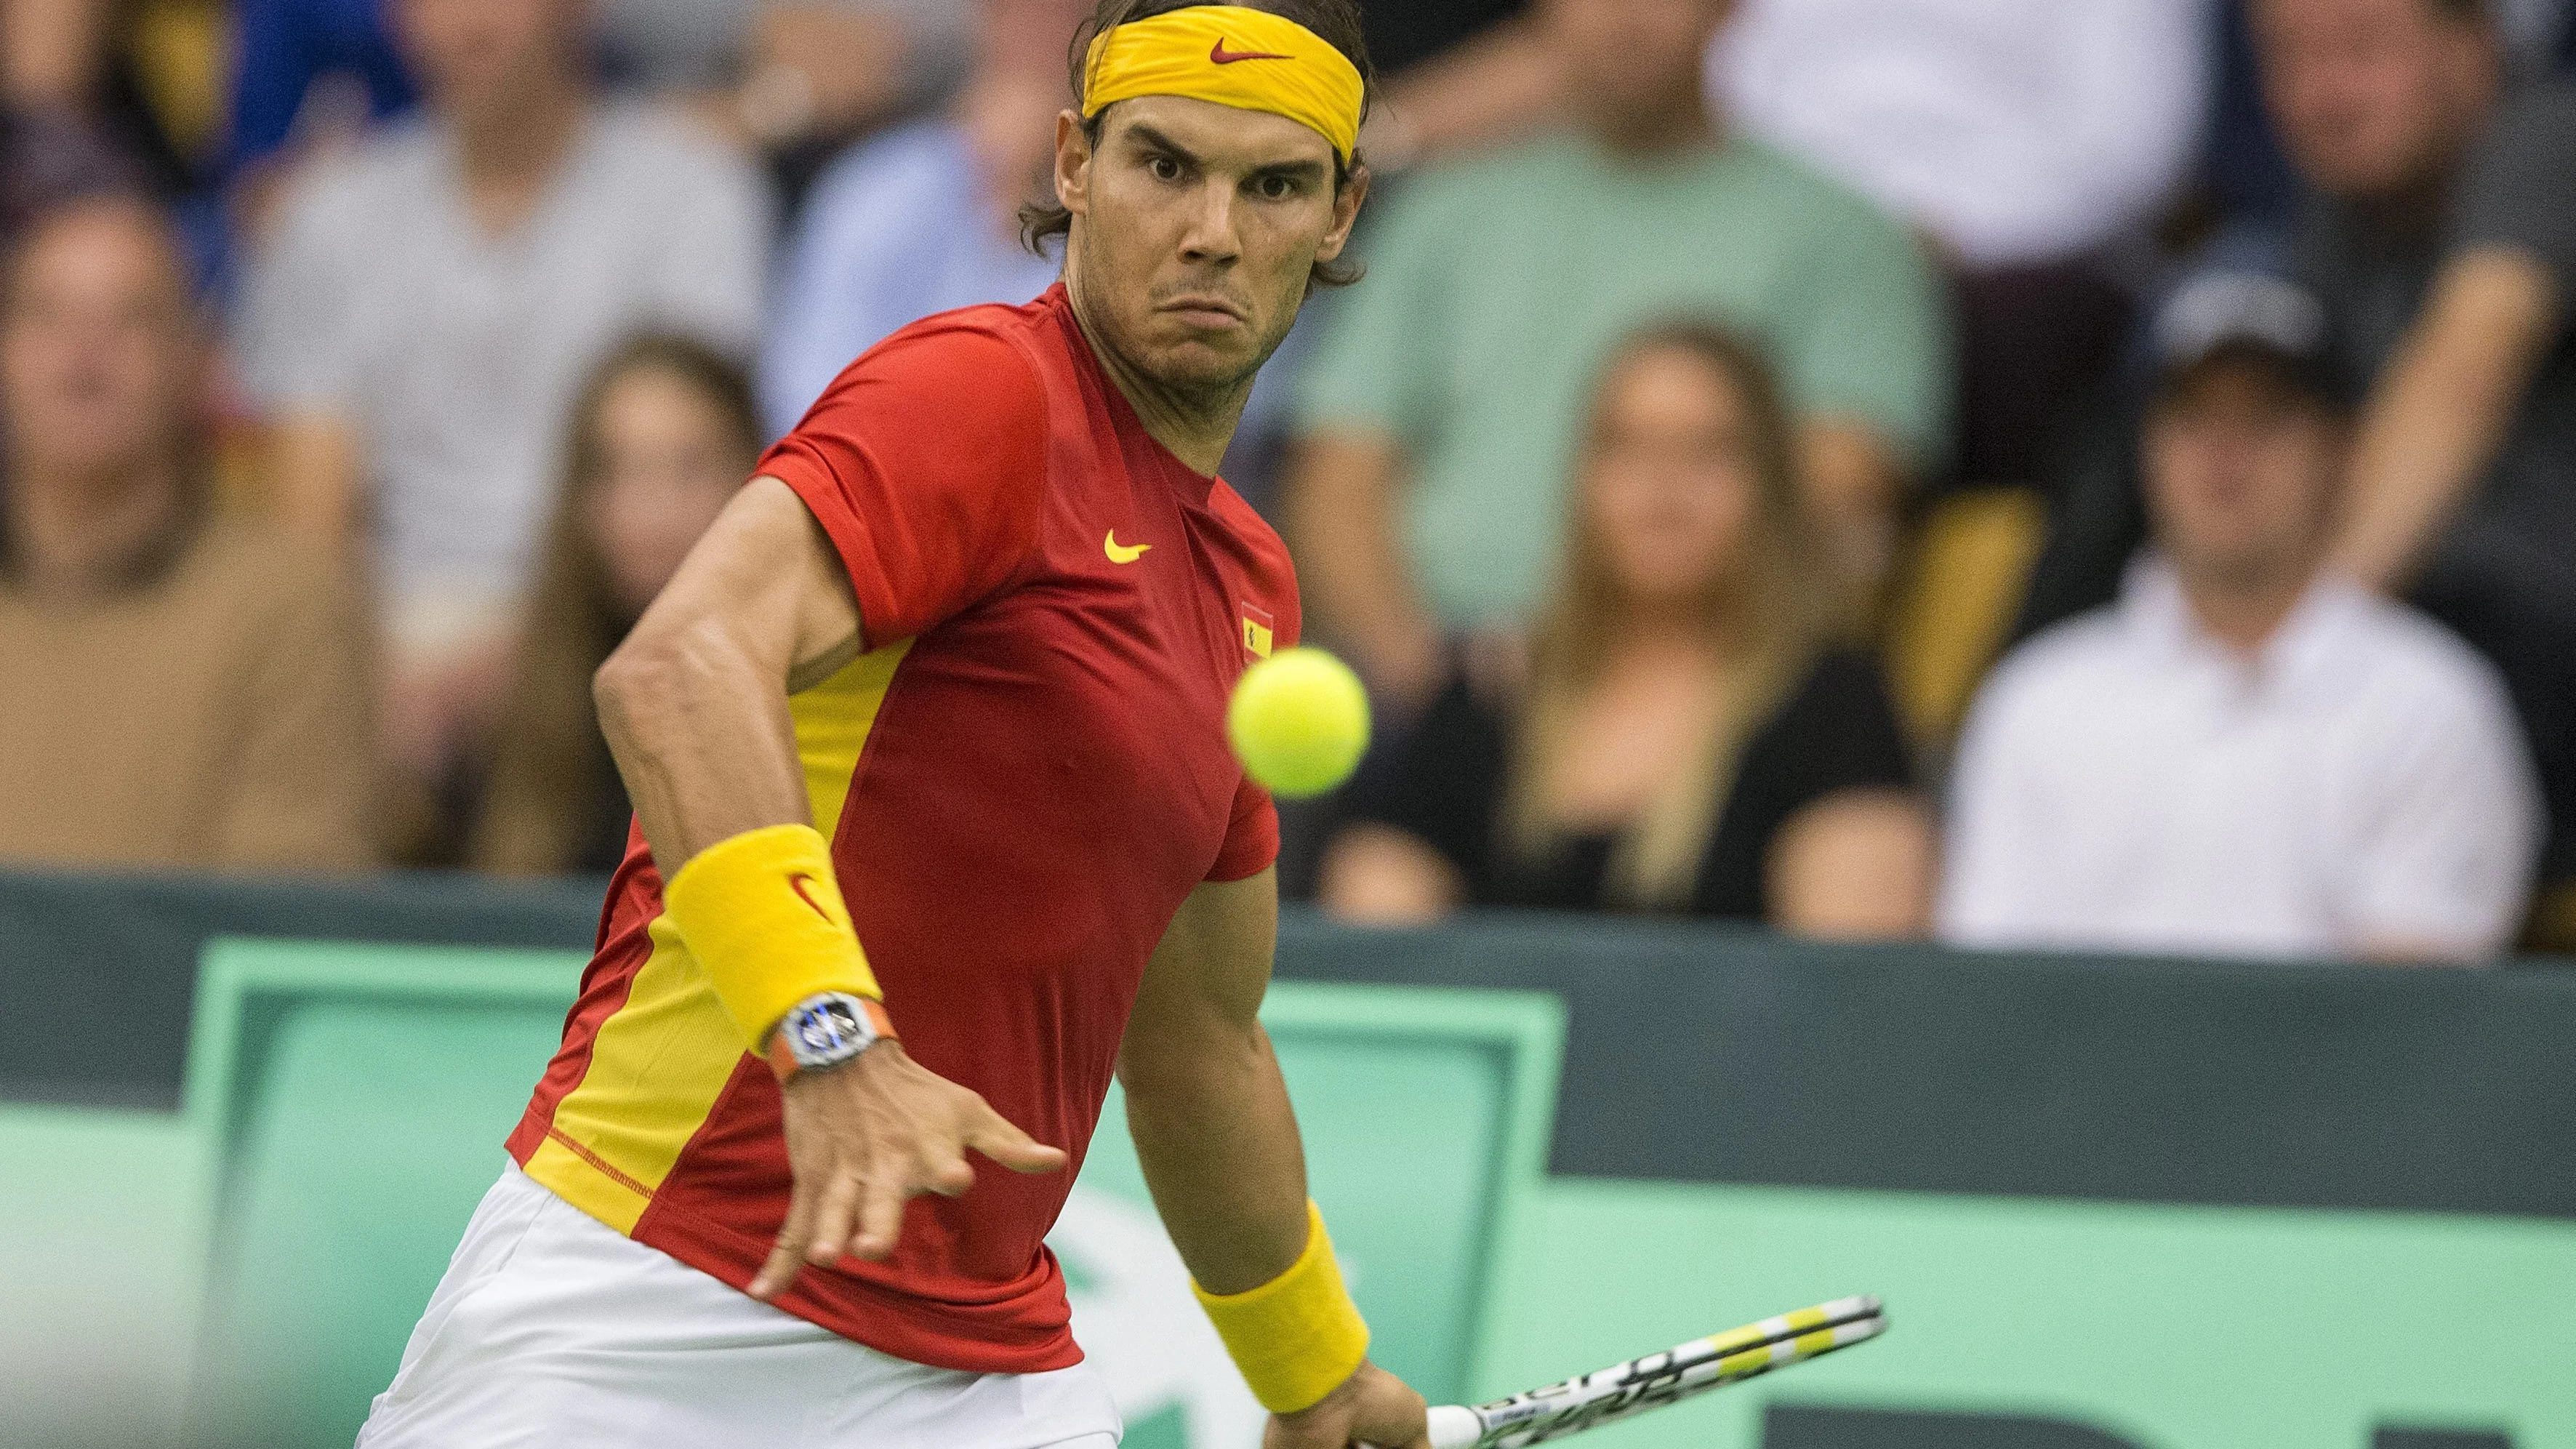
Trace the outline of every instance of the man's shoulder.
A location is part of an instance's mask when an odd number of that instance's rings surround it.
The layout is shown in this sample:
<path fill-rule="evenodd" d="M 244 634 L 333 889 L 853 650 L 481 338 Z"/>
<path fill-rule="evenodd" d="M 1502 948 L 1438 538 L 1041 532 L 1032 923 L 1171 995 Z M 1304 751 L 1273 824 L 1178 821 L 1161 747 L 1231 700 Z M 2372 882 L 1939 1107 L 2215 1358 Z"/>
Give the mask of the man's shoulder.
<path fill-rule="evenodd" d="M 1294 581 L 1290 550 L 1273 525 L 1229 484 L 1220 479 L 1210 493 L 1207 507 L 1228 529 L 1245 542 L 1263 566 L 1278 576 Z"/>
<path fill-rule="evenodd" d="M 1901 222 L 1860 191 L 1809 162 L 1768 141 L 1750 136 L 1731 137 L 1711 189 L 1722 190 L 1731 205 L 1758 207 L 1799 233 L 1847 238 L 1856 237 L 1912 244 Z"/>
<path fill-rule="evenodd" d="M 2051 625 L 2009 650 L 1977 692 L 1976 712 L 1984 720 L 2022 721 L 2036 714 L 2052 716 L 2078 709 L 2097 709 L 2105 691 L 2115 691 L 2145 675 L 2145 664 L 2115 606 L 2103 606 Z"/>
<path fill-rule="evenodd" d="M 880 420 L 899 418 L 950 431 L 953 436 L 1018 436 L 1043 435 L 1049 390 L 1038 360 L 1045 355 L 1046 300 L 1023 305 L 984 304 L 932 315 L 906 326 L 862 353 L 827 387 L 797 431 L 820 427 L 829 431 L 844 403 L 858 403 L 865 417 Z"/>
<path fill-rule="evenodd" d="M 2426 710 L 2455 720 L 2463 715 L 2501 715 L 2510 709 L 2502 679 L 2493 666 L 2452 631 L 2414 607 L 2347 584 L 2329 583 L 2331 605 L 2340 615 L 2335 672 L 2358 699 L 2368 698 L 2381 707 L 2408 714 Z"/>
<path fill-rule="evenodd" d="M 1015 394 L 1024 380 L 1031 389 L 1041 386 L 1037 371 L 1042 341 L 1052 321 L 1047 297 L 1024 304 L 983 303 L 933 314 L 902 327 L 866 351 L 852 365 L 852 373 L 901 374 L 946 379 L 972 391 L 985 388 L 998 389 L 1005 399 Z"/>

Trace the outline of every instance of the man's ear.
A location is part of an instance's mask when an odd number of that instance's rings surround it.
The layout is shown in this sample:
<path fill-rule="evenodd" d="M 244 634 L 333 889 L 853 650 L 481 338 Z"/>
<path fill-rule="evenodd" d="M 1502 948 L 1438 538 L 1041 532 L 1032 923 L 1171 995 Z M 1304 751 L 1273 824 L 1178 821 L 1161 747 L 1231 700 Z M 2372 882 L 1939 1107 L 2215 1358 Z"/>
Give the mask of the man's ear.
<path fill-rule="evenodd" d="M 1354 166 L 1346 183 L 1335 198 L 1333 222 L 1317 251 L 1316 261 L 1328 263 L 1337 260 L 1346 247 L 1369 190 L 1371 177 L 1365 163 Z"/>
<path fill-rule="evenodd" d="M 1091 141 L 1078 114 L 1070 109 L 1059 113 L 1056 134 L 1054 184 L 1058 202 L 1074 215 L 1086 215 L 1088 208 L 1088 168 L 1093 156 Z"/>

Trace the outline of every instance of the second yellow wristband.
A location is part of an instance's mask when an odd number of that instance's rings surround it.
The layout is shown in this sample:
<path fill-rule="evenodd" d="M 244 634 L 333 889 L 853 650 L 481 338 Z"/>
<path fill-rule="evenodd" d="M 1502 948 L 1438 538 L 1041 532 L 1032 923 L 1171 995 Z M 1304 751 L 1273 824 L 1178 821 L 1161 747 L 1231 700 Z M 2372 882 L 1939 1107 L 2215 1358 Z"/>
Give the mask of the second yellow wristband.
<path fill-rule="evenodd" d="M 1346 1289 L 1319 1208 L 1308 1202 L 1309 1238 L 1298 1261 L 1276 1279 L 1240 1294 L 1217 1295 L 1192 1287 L 1257 1399 L 1273 1413 L 1286 1414 L 1308 1409 L 1342 1385 L 1365 1362 L 1370 1333 Z"/>

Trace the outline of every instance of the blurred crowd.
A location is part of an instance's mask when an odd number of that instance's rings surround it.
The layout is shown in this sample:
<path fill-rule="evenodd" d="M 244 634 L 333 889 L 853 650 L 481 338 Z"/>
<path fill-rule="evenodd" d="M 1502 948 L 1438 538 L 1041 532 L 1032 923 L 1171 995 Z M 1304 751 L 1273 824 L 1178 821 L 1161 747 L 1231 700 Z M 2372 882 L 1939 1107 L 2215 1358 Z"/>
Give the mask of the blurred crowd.
<path fill-rule="evenodd" d="M 2438 962 L 2576 942 L 2576 14 L 2556 0 L 1366 0 L 1377 85 L 1361 286 L 1320 296 L 1263 379 L 1226 471 L 1296 552 L 1311 640 L 1341 650 L 1372 686 L 1378 743 L 1344 792 L 1291 810 L 1282 882 L 1350 920 L 1419 923 L 1468 906 L 1704 915 L 1823 937 Z M 533 875 L 609 869 L 630 830 L 588 682 L 772 439 L 862 350 L 932 311 L 1035 297 L 1057 266 L 1020 245 L 1016 210 L 1044 186 L 1082 0 L 0 0 L 0 863 L 307 872 L 431 865 Z"/>

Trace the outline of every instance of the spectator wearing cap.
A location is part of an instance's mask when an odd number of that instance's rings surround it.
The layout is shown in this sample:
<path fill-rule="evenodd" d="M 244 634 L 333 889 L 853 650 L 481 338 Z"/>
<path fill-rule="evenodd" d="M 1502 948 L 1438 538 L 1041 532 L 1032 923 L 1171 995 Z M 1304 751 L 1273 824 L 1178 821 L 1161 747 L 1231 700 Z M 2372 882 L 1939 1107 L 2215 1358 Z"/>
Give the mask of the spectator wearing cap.
<path fill-rule="evenodd" d="M 180 249 L 166 221 L 143 202 L 105 195 L 59 206 L 33 220 L 0 285 L 0 680 L 0 861 L 85 866 L 335 870 L 371 862 L 374 756 L 361 612 L 341 577 L 317 551 L 249 522 L 212 514 L 195 421 L 205 365 Z"/>
<path fill-rule="evenodd" d="M 2514 694 L 2554 818 L 2545 878 L 2576 876 L 2576 615 L 2576 204 L 2576 83 L 2536 80 L 2516 85 L 2499 9 L 2485 0 L 2252 0 L 2253 33 L 2269 109 L 2285 151 L 2314 195 L 2293 229 L 2299 270 L 2323 300 L 2332 328 L 2331 366 L 2345 383 L 2364 391 L 2343 517 L 2328 551 L 2330 566 L 2369 588 L 2404 593 L 2494 660 Z"/>
<path fill-rule="evenodd" d="M 2438 625 L 2322 567 L 2346 463 L 2348 423 L 2329 382 L 2323 309 L 2311 294 L 2270 276 L 2212 273 L 2183 286 L 2156 321 L 2161 369 L 2139 441 L 2154 547 L 2134 563 L 2118 602 L 2045 631 L 2009 655 L 1976 699 L 1957 758 L 1937 926 L 1956 945 L 2473 962 L 2497 954 L 2519 925 L 2540 832 L 2540 805 L 2506 695 L 2492 668 Z"/>
<path fill-rule="evenodd" d="M 1053 162 L 1053 117 L 1071 103 L 1065 54 L 1075 28 L 1093 9 L 1087 0 L 977 0 L 971 80 L 947 113 L 897 128 L 851 148 L 819 177 L 787 249 L 759 367 L 762 407 L 772 435 L 788 432 L 832 379 L 873 344 L 923 316 L 978 303 L 1025 303 L 1054 283 L 1059 266 L 1021 244 L 1018 208 L 1041 191 Z"/>
<path fill-rule="evenodd" d="M 300 182 L 246 289 L 237 338 L 247 380 L 277 424 L 279 500 L 290 519 L 327 540 L 367 530 L 388 642 L 387 743 L 408 775 L 431 781 L 492 706 L 507 675 L 513 618 L 533 568 L 564 418 L 588 368 L 629 330 L 656 325 L 746 349 L 758 326 L 768 206 L 752 168 L 686 122 L 634 104 L 596 102 L 586 82 L 582 0 L 392 0 L 393 26 L 425 88 L 425 109 L 347 153 L 323 159 Z"/>
<path fill-rule="evenodd" d="M 1537 11 L 1564 68 L 1572 125 L 1479 159 L 1426 168 L 1410 178 L 1360 247 L 1371 277 L 1339 302 L 1301 375 L 1285 519 L 1317 628 L 1341 641 L 1376 685 L 1409 709 L 1437 692 L 1445 631 L 1526 621 L 1552 580 L 1590 382 L 1624 333 L 1667 314 L 1709 314 L 1769 347 L 1799 422 L 1800 493 L 1840 573 L 1866 579 L 1880 570 L 1906 483 L 1939 460 L 1950 392 L 1947 317 L 1932 274 L 1904 229 L 1850 190 L 1721 122 L 1705 98 L 1703 54 L 1731 7 L 1723 0 L 1543 0 Z"/>

